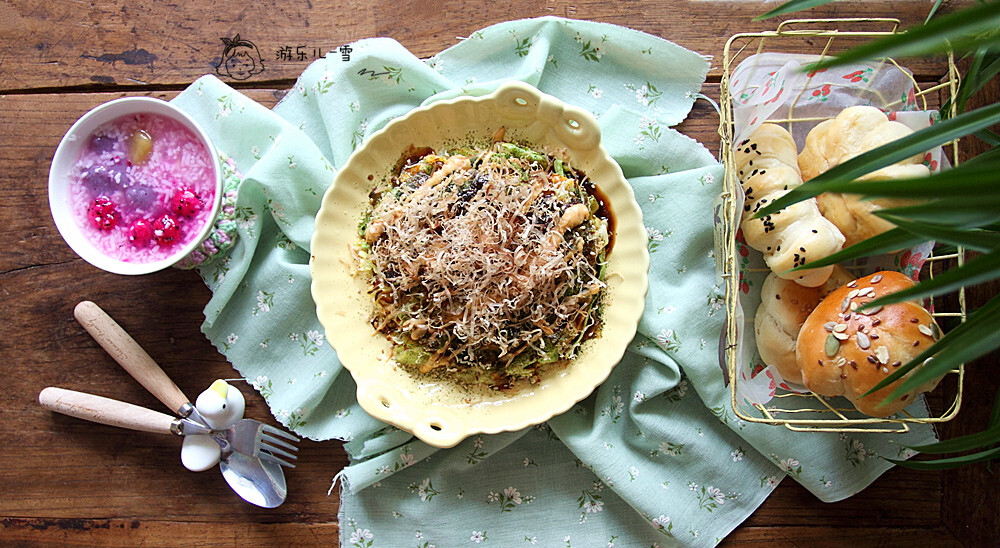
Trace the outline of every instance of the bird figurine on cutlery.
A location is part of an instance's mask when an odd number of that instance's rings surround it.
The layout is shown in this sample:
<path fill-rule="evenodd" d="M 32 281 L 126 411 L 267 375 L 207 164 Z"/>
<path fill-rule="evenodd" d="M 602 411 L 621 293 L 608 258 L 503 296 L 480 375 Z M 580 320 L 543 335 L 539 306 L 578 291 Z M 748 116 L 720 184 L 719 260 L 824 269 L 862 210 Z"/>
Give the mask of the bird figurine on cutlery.
<path fill-rule="evenodd" d="M 243 418 L 245 407 L 245 399 L 241 392 L 224 380 L 218 379 L 196 398 L 195 407 L 205 420 L 208 426 L 214 429 L 224 429 Z M 182 464 L 189 470 L 199 472 L 213 467 L 218 464 L 221 456 L 220 444 L 209 435 L 189 435 L 184 437 L 181 452 Z"/>

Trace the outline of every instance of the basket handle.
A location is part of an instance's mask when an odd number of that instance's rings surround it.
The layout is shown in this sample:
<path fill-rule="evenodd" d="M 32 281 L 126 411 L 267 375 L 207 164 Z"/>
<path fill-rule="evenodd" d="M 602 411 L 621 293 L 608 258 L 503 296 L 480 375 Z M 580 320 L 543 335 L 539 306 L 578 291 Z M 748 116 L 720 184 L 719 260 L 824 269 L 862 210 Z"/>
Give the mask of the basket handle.
<path fill-rule="evenodd" d="M 899 20 L 894 18 L 831 18 L 829 19 L 791 19 L 780 23 L 776 29 L 777 35 L 789 34 L 795 32 L 805 32 L 802 30 L 797 30 L 786 28 L 794 25 L 811 24 L 850 23 L 875 23 L 884 24 L 892 27 L 887 32 L 890 34 L 895 34 L 901 24 Z"/>

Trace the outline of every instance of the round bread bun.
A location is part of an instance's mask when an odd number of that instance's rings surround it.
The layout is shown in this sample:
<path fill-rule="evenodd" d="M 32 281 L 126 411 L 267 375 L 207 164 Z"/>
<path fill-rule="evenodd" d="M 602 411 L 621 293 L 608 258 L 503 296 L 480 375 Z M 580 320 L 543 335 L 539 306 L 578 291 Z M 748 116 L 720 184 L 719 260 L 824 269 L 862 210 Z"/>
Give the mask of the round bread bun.
<path fill-rule="evenodd" d="M 823 284 L 817 287 L 806 287 L 792 281 L 781 278 L 773 272 L 763 282 L 761 292 L 761 302 L 754 317 L 755 338 L 758 351 L 765 364 L 775 366 L 783 379 L 788 382 L 802 385 L 802 376 L 796 360 L 796 345 L 799 332 L 807 317 L 826 295 L 854 279 L 854 276 L 838 264 L 832 270 L 830 278 Z"/>
<path fill-rule="evenodd" d="M 860 397 L 892 373 L 895 369 L 920 354 L 939 337 L 940 330 L 931 315 L 919 304 L 912 302 L 890 304 L 878 309 L 856 312 L 856 308 L 881 296 L 911 287 L 915 283 L 900 272 L 882 271 L 853 281 L 829 294 L 809 315 L 798 334 L 796 354 L 797 362 L 802 374 L 803 385 L 816 394 L 827 396 L 845 396 L 863 414 L 878 417 L 884 417 L 900 411 L 912 402 L 918 394 L 933 389 L 941 378 L 935 379 L 885 405 L 880 404 L 899 385 L 901 379 L 866 397 Z"/>

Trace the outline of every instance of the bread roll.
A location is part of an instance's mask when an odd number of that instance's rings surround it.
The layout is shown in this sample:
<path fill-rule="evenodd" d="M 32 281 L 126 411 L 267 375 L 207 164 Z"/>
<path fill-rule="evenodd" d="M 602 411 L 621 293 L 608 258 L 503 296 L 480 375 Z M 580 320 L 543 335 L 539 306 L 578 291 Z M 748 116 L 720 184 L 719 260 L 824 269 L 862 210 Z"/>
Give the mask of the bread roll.
<path fill-rule="evenodd" d="M 843 110 L 834 118 L 820 123 L 807 134 L 805 145 L 798 157 L 798 163 L 804 181 L 808 181 L 829 169 L 861 154 L 910 134 L 912 130 L 903 124 L 891 120 L 879 109 L 868 106 L 855 106 Z M 892 224 L 871 214 L 877 210 L 904 205 L 913 202 L 895 199 L 860 200 L 858 196 L 838 193 L 823 193 L 816 198 L 820 213 L 836 225 L 845 238 L 845 248 L 893 228 Z M 858 181 L 883 180 L 923 177 L 931 173 L 922 163 L 922 155 L 918 154 L 859 178 Z"/>
<path fill-rule="evenodd" d="M 758 351 L 765 364 L 775 366 L 785 381 L 802 385 L 802 376 L 796 360 L 796 343 L 799 332 L 807 317 L 826 295 L 855 278 L 845 269 L 839 265 L 834 267 L 832 274 L 824 284 L 814 288 L 805 287 L 771 273 L 763 283 L 761 291 L 761 302 L 754 317 L 755 337 Z"/>
<path fill-rule="evenodd" d="M 932 317 L 922 306 L 913 302 L 895 303 L 874 311 L 856 312 L 855 308 L 878 297 L 910 287 L 915 283 L 899 272 L 884 271 L 858 279 L 830 293 L 809 315 L 798 334 L 796 355 L 804 386 L 817 394 L 828 396 L 845 396 L 861 412 L 870 416 L 885 417 L 901 410 L 912 402 L 918 394 L 933 389 L 940 379 L 935 379 L 885 405 L 879 405 L 899 384 L 900 380 L 866 397 L 860 397 L 899 367 L 925 350 L 938 338 L 940 331 Z"/>
<path fill-rule="evenodd" d="M 785 129 L 774 124 L 765 123 L 740 145 L 733 155 L 746 198 L 741 224 L 741 228 L 748 245 L 762 252 L 769 268 L 783 278 L 792 280 L 807 287 L 818 287 L 830 277 L 832 266 L 792 273 L 786 272 L 811 260 L 825 257 L 840 250 L 845 238 L 831 222 L 822 217 L 814 199 L 800 202 L 771 215 L 758 219 L 750 218 L 761 208 L 777 199 L 802 182 L 797 162 L 795 143 Z"/>

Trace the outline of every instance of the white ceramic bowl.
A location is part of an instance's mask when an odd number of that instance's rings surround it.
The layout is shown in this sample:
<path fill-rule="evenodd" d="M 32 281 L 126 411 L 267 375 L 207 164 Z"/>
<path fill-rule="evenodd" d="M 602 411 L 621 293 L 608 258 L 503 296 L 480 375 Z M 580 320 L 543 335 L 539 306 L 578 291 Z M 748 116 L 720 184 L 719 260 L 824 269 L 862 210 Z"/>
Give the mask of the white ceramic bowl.
<path fill-rule="evenodd" d="M 68 245 L 82 258 L 94 266 L 113 273 L 133 275 L 150 273 L 170 267 L 192 252 L 209 234 L 220 210 L 223 191 L 222 169 L 217 151 L 206 133 L 191 117 L 170 103 L 157 99 L 145 97 L 129 97 L 114 100 L 96 107 L 85 114 L 71 126 L 56 149 L 49 172 L 48 190 L 50 210 L 57 228 Z M 178 246 L 170 256 L 157 261 L 141 263 L 124 261 L 107 256 L 80 230 L 75 218 L 71 188 L 71 175 L 74 165 L 80 157 L 82 149 L 88 142 L 88 138 L 99 126 L 123 116 L 136 113 L 148 113 L 160 115 L 177 121 L 193 133 L 205 147 L 213 162 L 215 197 L 206 221 L 195 238 L 186 246 Z"/>
<path fill-rule="evenodd" d="M 312 294 L 329 342 L 358 384 L 358 402 L 368 414 L 412 433 L 428 444 L 449 448 L 472 434 L 518 430 L 548 420 L 589 395 L 610 373 L 633 338 L 644 307 L 649 262 L 647 239 L 640 210 L 621 170 L 600 143 L 600 128 L 589 112 L 565 104 L 524 83 L 513 82 L 484 97 L 463 97 L 418 108 L 384 126 L 351 155 L 324 196 L 311 244 Z M 524 140 L 534 145 L 566 148 L 573 166 L 584 171 L 609 200 L 616 220 L 615 240 L 606 274 L 608 286 L 601 335 L 585 342 L 578 356 L 565 368 L 546 372 L 539 383 L 514 391 L 459 388 L 455 384 L 411 375 L 392 360 L 391 343 L 368 322 L 373 308 L 364 277 L 353 273 L 350 245 L 357 241 L 359 219 L 369 206 L 368 193 L 379 179 L 387 175 L 409 146 L 439 148 L 447 144 L 486 142 L 501 127 L 505 127 L 507 140 Z"/>

